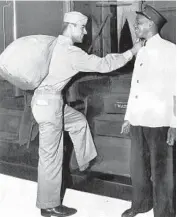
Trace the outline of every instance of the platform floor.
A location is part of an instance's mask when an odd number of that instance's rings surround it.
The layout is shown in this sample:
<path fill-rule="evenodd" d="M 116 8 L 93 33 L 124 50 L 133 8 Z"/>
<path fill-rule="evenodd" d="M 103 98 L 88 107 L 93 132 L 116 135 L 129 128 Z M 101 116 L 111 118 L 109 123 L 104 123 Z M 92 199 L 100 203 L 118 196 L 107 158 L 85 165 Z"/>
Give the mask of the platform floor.
<path fill-rule="evenodd" d="M 37 183 L 30 181 L 9 176 L 0 174 L 0 215 L 3 217 L 41 217 L 39 210 L 35 206 L 36 199 Z M 76 208 L 79 211 L 72 217 L 121 217 L 121 213 L 126 209 L 130 207 L 130 202 L 122 200 L 93 194 L 74 190 L 70 189 L 66 189 L 65 196 L 63 202 L 64 205 Z M 153 217 L 152 209 L 150 212 L 143 214 L 137 215 L 137 217 Z"/>

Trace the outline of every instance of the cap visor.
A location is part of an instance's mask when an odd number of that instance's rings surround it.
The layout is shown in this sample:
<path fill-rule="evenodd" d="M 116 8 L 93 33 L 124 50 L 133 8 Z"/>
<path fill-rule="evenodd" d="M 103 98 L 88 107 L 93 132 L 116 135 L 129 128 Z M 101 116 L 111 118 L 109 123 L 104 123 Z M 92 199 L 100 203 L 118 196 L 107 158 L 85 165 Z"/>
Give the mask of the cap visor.
<path fill-rule="evenodd" d="M 147 15 L 140 11 L 136 11 L 136 15 L 137 14 L 144 16 L 148 19 L 150 20 L 150 19 Z"/>

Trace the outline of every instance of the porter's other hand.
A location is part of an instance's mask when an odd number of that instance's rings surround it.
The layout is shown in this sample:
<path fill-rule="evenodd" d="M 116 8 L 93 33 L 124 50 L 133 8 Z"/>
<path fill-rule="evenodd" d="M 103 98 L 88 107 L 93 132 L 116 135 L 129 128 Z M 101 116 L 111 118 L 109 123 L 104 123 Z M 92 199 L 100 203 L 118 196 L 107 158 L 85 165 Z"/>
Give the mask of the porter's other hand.
<path fill-rule="evenodd" d="M 176 138 L 176 128 L 172 128 L 170 127 L 168 131 L 167 138 L 167 144 L 171 146 L 173 146 L 175 142 Z"/>
<path fill-rule="evenodd" d="M 128 134 L 130 131 L 130 122 L 126 120 L 125 122 L 124 120 L 124 122 L 121 129 L 121 134 Z"/>

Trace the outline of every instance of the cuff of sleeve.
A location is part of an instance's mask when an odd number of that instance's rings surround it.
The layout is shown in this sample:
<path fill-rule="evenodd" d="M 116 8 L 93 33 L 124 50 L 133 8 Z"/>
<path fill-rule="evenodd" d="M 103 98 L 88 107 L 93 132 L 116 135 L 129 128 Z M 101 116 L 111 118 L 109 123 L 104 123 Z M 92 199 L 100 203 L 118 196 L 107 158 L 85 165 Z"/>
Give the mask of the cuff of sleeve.
<path fill-rule="evenodd" d="M 128 114 L 126 113 L 125 112 L 124 121 L 128 120 Z"/>
<path fill-rule="evenodd" d="M 130 60 L 133 58 L 133 53 L 129 50 L 125 52 L 124 51 L 123 55 L 125 58 L 125 59 L 129 61 Z"/>
<path fill-rule="evenodd" d="M 176 117 L 174 116 L 171 121 L 170 126 L 170 127 L 175 128 L 176 128 Z"/>

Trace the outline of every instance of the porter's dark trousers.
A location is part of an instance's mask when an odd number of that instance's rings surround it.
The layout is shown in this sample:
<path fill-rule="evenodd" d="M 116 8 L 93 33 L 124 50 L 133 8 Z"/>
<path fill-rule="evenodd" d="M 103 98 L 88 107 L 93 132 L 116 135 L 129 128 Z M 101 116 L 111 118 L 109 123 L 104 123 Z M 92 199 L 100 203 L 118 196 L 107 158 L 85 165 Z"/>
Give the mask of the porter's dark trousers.
<path fill-rule="evenodd" d="M 166 142 L 167 138 L 168 127 L 151 128 L 147 127 L 135 126 L 131 126 L 131 137 L 132 141 L 131 150 L 131 164 L 130 162 L 132 184 L 133 190 L 132 204 L 132 208 L 140 212 L 145 212 L 149 210 L 153 207 L 155 217 L 171 217 L 175 216 L 173 197 L 174 191 L 174 180 L 173 147 L 168 146 Z"/>

